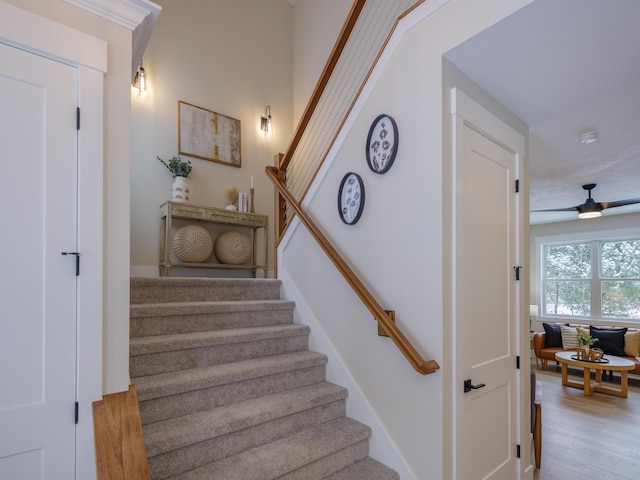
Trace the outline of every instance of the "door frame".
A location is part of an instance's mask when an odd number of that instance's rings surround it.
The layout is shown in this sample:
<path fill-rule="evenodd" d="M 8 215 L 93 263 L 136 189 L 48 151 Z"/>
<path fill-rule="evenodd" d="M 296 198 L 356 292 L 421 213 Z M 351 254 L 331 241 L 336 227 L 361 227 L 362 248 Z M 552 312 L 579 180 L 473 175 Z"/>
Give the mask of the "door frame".
<path fill-rule="evenodd" d="M 103 139 L 103 85 L 107 67 L 107 43 L 101 40 L 21 9 L 0 0 L 0 42 L 73 66 L 78 70 L 78 105 L 81 109 L 82 124 L 78 134 L 78 184 L 77 241 L 78 251 L 82 254 L 81 273 L 77 280 L 76 352 L 76 400 L 79 404 L 79 421 L 76 427 L 76 478 L 90 479 L 96 476 L 94 445 L 92 403 L 102 398 L 103 358 Z"/>
<path fill-rule="evenodd" d="M 528 274 L 529 268 L 528 241 L 528 183 L 525 165 L 526 140 L 522 135 L 457 88 L 451 88 L 452 165 L 451 188 L 452 215 L 455 216 L 456 185 L 456 141 L 458 129 L 467 124 L 515 154 L 517 171 L 516 178 L 520 180 L 519 199 L 515 214 L 516 222 L 518 226 L 516 230 L 516 264 L 523 267 L 524 273 L 515 287 L 516 297 L 515 315 L 513 327 L 516 333 L 516 353 L 522 360 L 516 374 L 516 434 L 521 450 L 518 468 L 519 478 L 532 478 L 533 470 L 530 459 L 530 445 L 529 386 L 530 362 L 524 360 L 529 358 L 529 332 L 524 328 L 525 322 L 523 320 L 528 313 L 524 310 L 528 304 L 529 288 Z M 453 401 L 451 441 L 452 459 L 451 469 L 456 479 L 458 458 L 457 423 L 457 406 L 461 389 L 456 381 L 458 368 L 456 337 L 456 317 L 455 264 L 451 263 L 451 298 L 452 326 L 451 339 L 452 363 L 450 389 Z M 455 225 L 455 218 L 451 218 L 451 226 Z M 455 255 L 450 259 L 455 262 Z M 452 229 L 453 239 L 455 234 Z"/>

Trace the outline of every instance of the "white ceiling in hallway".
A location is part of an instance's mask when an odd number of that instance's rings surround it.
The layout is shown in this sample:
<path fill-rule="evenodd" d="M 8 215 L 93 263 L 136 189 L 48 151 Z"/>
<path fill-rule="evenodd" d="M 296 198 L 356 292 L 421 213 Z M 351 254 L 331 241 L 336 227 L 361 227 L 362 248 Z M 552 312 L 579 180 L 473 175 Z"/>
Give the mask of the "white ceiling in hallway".
<path fill-rule="evenodd" d="M 640 197 L 640 0 L 537 0 L 528 6 L 448 53 L 446 57 L 485 90 L 530 126 L 530 206 L 532 210 L 570 207 L 584 203 L 588 193 L 581 188 L 583 184 L 594 183 L 598 185 L 592 194 L 595 201 L 610 201 Z M 571 212 L 531 213 L 531 224 L 576 219 L 578 214 Z M 579 134 L 586 130 L 596 130 L 600 136 L 597 142 L 587 145 L 579 144 Z M 640 210 L 639 205 L 604 210 L 603 216 Z"/>

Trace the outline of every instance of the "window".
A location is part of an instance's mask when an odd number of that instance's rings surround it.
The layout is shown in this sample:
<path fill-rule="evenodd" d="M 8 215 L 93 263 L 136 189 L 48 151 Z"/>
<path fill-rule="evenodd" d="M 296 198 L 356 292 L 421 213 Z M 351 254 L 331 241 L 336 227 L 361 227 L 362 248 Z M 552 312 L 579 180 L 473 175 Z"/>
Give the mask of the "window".
<path fill-rule="evenodd" d="M 627 239 L 542 245 L 543 272 L 542 277 L 542 309 L 545 315 L 630 319 L 640 320 L 640 239 Z"/>

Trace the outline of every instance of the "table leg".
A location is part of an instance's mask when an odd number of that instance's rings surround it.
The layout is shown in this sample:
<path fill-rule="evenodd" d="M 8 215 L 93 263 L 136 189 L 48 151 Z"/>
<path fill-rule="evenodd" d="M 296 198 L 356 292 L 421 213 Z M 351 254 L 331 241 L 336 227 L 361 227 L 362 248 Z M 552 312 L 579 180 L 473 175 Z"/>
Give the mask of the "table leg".
<path fill-rule="evenodd" d="M 621 371 L 621 396 L 625 398 L 627 398 L 628 394 L 628 371 L 624 370 L 625 371 Z"/>
<path fill-rule="evenodd" d="M 584 396 L 588 396 L 592 395 L 593 392 L 590 379 L 590 369 L 588 368 L 584 368 L 583 380 L 584 390 Z"/>
<path fill-rule="evenodd" d="M 568 364 L 564 362 L 562 362 L 562 385 L 564 386 L 568 386 Z"/>

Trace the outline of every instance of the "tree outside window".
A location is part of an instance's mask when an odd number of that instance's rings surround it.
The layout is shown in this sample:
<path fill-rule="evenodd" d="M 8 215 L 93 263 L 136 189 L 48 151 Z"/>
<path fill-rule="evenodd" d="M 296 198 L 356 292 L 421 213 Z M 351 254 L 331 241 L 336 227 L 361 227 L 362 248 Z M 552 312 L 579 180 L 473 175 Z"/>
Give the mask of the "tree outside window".
<path fill-rule="evenodd" d="M 566 244 L 543 244 L 543 258 L 544 264 L 542 280 L 543 308 L 545 315 L 571 316 L 601 318 L 617 318 L 635 320 L 640 320 L 640 239 L 599 241 Z"/>

